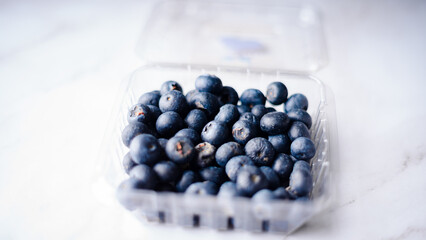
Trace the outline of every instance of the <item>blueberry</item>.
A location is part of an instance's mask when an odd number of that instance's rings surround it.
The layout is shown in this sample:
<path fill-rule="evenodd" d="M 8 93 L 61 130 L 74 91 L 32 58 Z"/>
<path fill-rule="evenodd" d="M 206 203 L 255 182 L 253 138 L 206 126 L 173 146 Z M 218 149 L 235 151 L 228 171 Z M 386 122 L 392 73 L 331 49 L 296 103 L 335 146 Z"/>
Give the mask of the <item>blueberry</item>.
<path fill-rule="evenodd" d="M 181 172 L 188 170 L 194 170 L 192 169 L 193 165 L 193 160 L 189 161 L 191 162 L 186 162 L 182 164 L 178 164 L 179 168 L 180 168 Z"/>
<path fill-rule="evenodd" d="M 195 131 L 194 129 L 190 128 L 185 128 L 183 129 L 182 129 L 175 134 L 176 137 L 186 137 L 190 139 L 193 143 L 195 145 L 201 142 L 200 134 Z"/>
<path fill-rule="evenodd" d="M 276 173 L 281 180 L 283 182 L 287 182 L 290 174 L 293 169 L 293 167 L 294 161 L 292 157 L 286 154 L 280 153 L 281 154 L 277 154 L 276 158 L 273 163 L 272 168 Z"/>
<path fill-rule="evenodd" d="M 276 111 L 276 109 L 272 107 L 267 107 L 266 109 L 267 113 L 274 112 Z"/>
<path fill-rule="evenodd" d="M 149 134 L 142 134 L 133 138 L 130 145 L 130 151 L 131 157 L 136 163 L 141 164 L 146 164 L 150 165 L 154 164 L 159 161 L 162 155 L 163 151 L 156 138 Z"/>
<path fill-rule="evenodd" d="M 236 182 L 237 176 L 239 171 L 243 166 L 250 165 L 254 166 L 254 162 L 248 157 L 244 155 L 239 155 L 241 156 L 236 156 L 230 159 L 227 163 L 225 167 L 225 171 L 230 180 Z"/>
<path fill-rule="evenodd" d="M 199 179 L 198 175 L 194 172 L 190 170 L 186 170 L 182 175 L 180 179 L 177 183 L 176 186 L 176 190 L 179 192 L 185 192 L 188 187 L 193 183 L 197 182 Z"/>
<path fill-rule="evenodd" d="M 288 135 L 280 134 L 278 135 L 276 135 L 268 136 L 268 140 L 273 146 L 277 154 L 278 153 L 286 153 L 286 154 L 290 152 L 290 148 L 291 140 L 286 136 Z"/>
<path fill-rule="evenodd" d="M 262 202 L 260 203 L 267 202 L 268 202 L 275 199 L 275 196 L 271 190 L 267 189 L 263 189 L 257 192 L 253 195 L 252 200 L 256 202 Z"/>
<path fill-rule="evenodd" d="M 265 105 L 266 99 L 262 92 L 260 90 L 256 89 L 247 89 L 241 94 L 240 99 L 241 103 L 250 107 L 252 107 L 259 104 L 264 105 Z"/>
<path fill-rule="evenodd" d="M 287 191 L 288 196 L 290 200 L 294 200 L 298 198 L 298 197 L 291 189 L 289 185 L 286 189 Z"/>
<path fill-rule="evenodd" d="M 274 160 L 275 151 L 271 143 L 267 140 L 263 138 L 259 137 L 250 140 L 245 146 L 245 152 L 247 156 L 251 158 L 256 165 L 271 165 Z"/>
<path fill-rule="evenodd" d="M 224 171 L 221 167 L 212 166 L 201 169 L 199 172 L 199 176 L 200 175 L 203 181 L 210 181 L 215 183 L 219 186 L 220 185 L 227 180 L 227 177 Z"/>
<path fill-rule="evenodd" d="M 145 182 L 137 180 L 138 179 L 133 178 L 129 178 L 120 183 L 119 187 L 117 187 L 121 190 L 126 190 L 124 191 L 139 189 L 146 189 L 145 184 Z"/>
<path fill-rule="evenodd" d="M 190 103 L 190 107 L 194 109 L 194 108 L 204 110 L 206 114 L 210 119 L 214 117 L 218 112 L 220 107 L 220 104 L 217 97 L 214 95 L 210 93 L 206 92 L 199 92 L 193 96 L 192 102 Z"/>
<path fill-rule="evenodd" d="M 165 182 L 163 182 L 159 184 L 156 188 L 157 191 L 164 192 L 176 192 L 176 190 L 175 186 L 171 183 Z"/>
<path fill-rule="evenodd" d="M 283 83 L 279 82 L 272 82 L 274 83 L 270 83 L 267 88 L 266 95 L 267 100 L 272 104 L 277 105 L 279 105 L 283 103 L 287 100 L 288 92 L 286 87 Z"/>
<path fill-rule="evenodd" d="M 202 195 L 215 195 L 217 194 L 218 188 L 216 184 L 212 182 L 208 181 L 203 181 L 205 182 L 197 182 L 192 184 L 186 189 L 185 194 Z"/>
<path fill-rule="evenodd" d="M 239 99 L 238 94 L 233 87 L 225 86 L 222 89 L 222 90 L 218 97 L 221 105 L 228 104 L 230 104 L 237 105 Z"/>
<path fill-rule="evenodd" d="M 131 107 L 130 108 L 128 112 L 127 119 L 129 123 L 134 123 L 139 122 L 147 124 L 152 121 L 152 115 L 149 107 L 146 105 L 138 103 L 139 104 L 136 104 Z"/>
<path fill-rule="evenodd" d="M 308 162 L 301 160 L 294 162 L 293 170 L 297 170 L 300 169 L 305 170 L 310 172 L 311 170 L 311 168 Z"/>
<path fill-rule="evenodd" d="M 182 119 L 179 114 L 175 112 L 170 111 L 164 113 L 159 116 L 156 122 L 156 129 L 159 134 L 165 137 L 170 137 L 177 133 L 180 129 L 182 129 L 184 124 Z"/>
<path fill-rule="evenodd" d="M 302 169 L 297 169 L 293 171 L 292 172 L 290 176 L 290 184 L 289 186 L 292 192 L 299 197 L 306 196 L 312 190 L 313 184 L 312 176 L 310 172 Z"/>
<path fill-rule="evenodd" d="M 250 197 L 254 194 L 260 190 L 265 188 L 269 185 L 267 179 L 259 168 L 255 167 L 256 166 L 244 165 L 238 172 L 236 182 L 237 190 L 239 194 Z"/>
<path fill-rule="evenodd" d="M 203 92 L 208 92 L 217 95 L 221 93 L 223 87 L 222 82 L 217 76 L 213 75 L 206 74 L 198 77 L 195 81 L 195 87 L 198 91 Z"/>
<path fill-rule="evenodd" d="M 138 103 L 144 104 L 147 105 L 152 105 L 158 107 L 159 103 L 159 99 L 160 99 L 161 95 L 160 93 L 156 91 L 151 91 L 153 92 L 148 92 L 141 95 L 138 101 Z"/>
<path fill-rule="evenodd" d="M 267 166 L 261 166 L 260 169 L 266 177 L 268 181 L 268 188 L 271 189 L 276 189 L 280 184 L 280 180 L 278 176 L 273 169 Z"/>
<path fill-rule="evenodd" d="M 162 138 L 158 138 L 157 140 L 159 144 L 165 153 L 167 143 L 168 141 L 168 139 Z"/>
<path fill-rule="evenodd" d="M 187 115 L 185 119 L 185 123 L 186 123 L 188 127 L 193 129 L 200 133 L 205 125 L 209 122 L 208 121 L 207 117 L 203 111 L 198 109 L 192 109 Z"/>
<path fill-rule="evenodd" d="M 231 104 L 224 104 L 220 109 L 218 113 L 215 117 L 214 119 L 217 123 L 218 122 L 231 126 L 239 119 L 240 115 L 236 106 Z"/>
<path fill-rule="evenodd" d="M 312 119 L 310 115 L 305 110 L 301 109 L 297 109 L 287 113 L 287 114 L 291 121 L 298 121 L 302 122 L 310 129 L 312 125 Z"/>
<path fill-rule="evenodd" d="M 286 113 L 280 112 L 272 112 L 266 114 L 261 118 L 260 123 L 260 128 L 261 130 L 269 135 L 271 135 L 284 134 L 289 127 L 290 125 L 290 121 Z"/>
<path fill-rule="evenodd" d="M 296 139 L 296 138 L 303 137 L 310 138 L 310 134 L 308 129 L 306 125 L 304 123 L 297 121 L 296 121 L 292 123 L 288 131 L 288 136 L 292 141 Z"/>
<path fill-rule="evenodd" d="M 260 122 L 259 118 L 257 118 L 254 114 L 250 112 L 246 112 L 241 115 L 239 120 L 246 120 L 253 123 L 256 127 L 257 128 L 259 128 L 260 124 Z"/>
<path fill-rule="evenodd" d="M 280 187 L 278 188 L 273 191 L 274 197 L 276 199 L 282 199 L 280 200 L 286 199 L 290 199 L 290 197 L 288 192 L 284 187 Z"/>
<path fill-rule="evenodd" d="M 224 167 L 229 160 L 235 156 L 242 155 L 244 154 L 244 150 L 243 147 L 239 144 L 235 142 L 229 142 L 220 146 L 217 150 L 215 156 L 216 161 L 219 166 Z"/>
<path fill-rule="evenodd" d="M 130 153 L 128 153 L 124 156 L 123 160 L 122 165 L 123 163 L 123 167 L 126 173 L 129 174 L 130 170 L 137 165 L 131 158 Z"/>
<path fill-rule="evenodd" d="M 183 137 L 174 137 L 169 139 L 166 146 L 166 153 L 169 159 L 173 161 L 178 164 L 184 164 L 188 163 L 195 157 L 196 153 L 194 146 L 192 142 L 189 138 Z"/>
<path fill-rule="evenodd" d="M 303 94 L 297 93 L 298 94 L 293 94 L 293 95 L 289 97 L 284 106 L 284 110 L 287 112 L 289 112 L 293 111 L 297 109 L 302 109 L 306 111 L 308 107 L 308 99 Z"/>
<path fill-rule="evenodd" d="M 138 188 L 147 189 L 154 189 L 158 183 L 158 177 L 152 169 L 148 166 L 144 164 L 139 164 L 141 165 L 136 166 L 131 170 L 129 174 L 131 178 L 136 179 L 138 182 Z"/>
<path fill-rule="evenodd" d="M 162 159 L 163 159 L 167 158 L 166 151 L 166 144 L 167 146 L 168 139 L 162 138 L 158 138 L 157 140 L 162 150 Z"/>
<path fill-rule="evenodd" d="M 132 140 L 135 136 L 139 135 L 144 133 L 151 134 L 152 132 L 146 124 L 140 123 L 133 123 L 135 124 L 130 124 L 125 127 L 122 132 L 122 140 L 125 146 L 129 147 Z"/>
<path fill-rule="evenodd" d="M 228 182 L 223 183 L 220 188 L 218 193 L 218 197 L 225 198 L 230 198 L 234 197 L 239 196 L 235 183 L 230 181 L 226 181 Z"/>
<path fill-rule="evenodd" d="M 254 105 L 256 106 L 252 107 L 251 112 L 252 113 L 259 119 L 261 119 L 267 112 L 267 110 L 265 106 L 263 105 Z"/>
<path fill-rule="evenodd" d="M 257 136 L 258 132 L 257 127 L 252 122 L 244 120 L 238 120 L 232 127 L 232 135 L 235 141 L 239 143 L 240 144 L 244 145 L 253 138 Z"/>
<path fill-rule="evenodd" d="M 308 138 L 304 137 L 300 137 L 295 139 L 292 143 L 290 147 L 291 155 L 298 159 L 305 160 L 310 160 L 313 156 L 314 158 L 315 152 L 316 152 L 314 143 Z"/>
<path fill-rule="evenodd" d="M 237 105 L 237 108 L 241 116 L 243 113 L 250 112 L 251 110 L 251 108 L 249 106 L 243 105 Z"/>
<path fill-rule="evenodd" d="M 300 197 L 297 197 L 295 200 L 299 202 L 303 202 L 308 201 L 310 200 L 309 196 L 304 196 Z"/>
<path fill-rule="evenodd" d="M 174 162 L 170 161 L 160 161 L 154 165 L 153 169 L 160 181 L 164 183 L 173 182 L 178 178 L 180 174 L 180 170 L 179 168 Z"/>
<path fill-rule="evenodd" d="M 163 95 L 172 90 L 174 90 L 182 92 L 182 88 L 179 83 L 178 83 L 175 81 L 169 80 L 171 81 L 167 81 L 162 84 L 160 90 L 161 95 Z"/>
<path fill-rule="evenodd" d="M 204 142 L 199 144 L 195 147 L 196 151 L 195 165 L 200 168 L 206 168 L 204 167 L 210 166 L 214 164 L 215 158 L 216 147 L 208 142 Z"/>
<path fill-rule="evenodd" d="M 180 91 L 172 90 L 162 95 L 159 102 L 159 107 L 162 112 L 172 111 L 175 112 L 179 113 L 181 116 L 185 116 L 189 110 L 189 106 L 184 95 Z"/>
<path fill-rule="evenodd" d="M 230 134 L 229 130 L 227 126 L 227 125 L 214 121 L 210 121 L 212 122 L 207 123 L 203 129 L 201 133 L 201 137 L 203 141 L 211 143 L 212 145 L 219 146 L 226 142 L 228 139 L 229 141 Z"/>
<path fill-rule="evenodd" d="M 152 121 L 150 122 L 155 123 L 158 118 L 162 113 L 160 109 L 156 106 L 152 105 L 148 105 L 146 106 L 150 109 L 152 117 L 151 116 Z"/>
<path fill-rule="evenodd" d="M 188 104 L 191 105 L 193 102 L 193 97 L 198 93 L 200 92 L 195 89 L 194 89 L 190 91 L 185 95 L 185 97 L 186 99 Z"/>

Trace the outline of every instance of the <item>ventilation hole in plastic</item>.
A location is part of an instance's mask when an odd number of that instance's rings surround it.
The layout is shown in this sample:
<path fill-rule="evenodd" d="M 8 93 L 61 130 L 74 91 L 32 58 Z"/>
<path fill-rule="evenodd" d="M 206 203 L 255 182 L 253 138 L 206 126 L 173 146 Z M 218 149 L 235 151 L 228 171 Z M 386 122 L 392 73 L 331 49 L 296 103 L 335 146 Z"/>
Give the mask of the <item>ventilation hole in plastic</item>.
<path fill-rule="evenodd" d="M 269 221 L 267 220 L 263 220 L 262 223 L 262 231 L 265 232 L 269 231 Z"/>
<path fill-rule="evenodd" d="M 200 223 L 200 216 L 198 215 L 193 215 L 193 226 L 195 227 L 199 227 Z"/>
<path fill-rule="evenodd" d="M 233 217 L 228 217 L 227 220 L 227 229 L 231 230 L 234 229 L 234 221 Z"/>
<path fill-rule="evenodd" d="M 159 213 L 158 211 L 159 222 L 161 223 L 165 223 L 165 213 L 161 211 Z"/>

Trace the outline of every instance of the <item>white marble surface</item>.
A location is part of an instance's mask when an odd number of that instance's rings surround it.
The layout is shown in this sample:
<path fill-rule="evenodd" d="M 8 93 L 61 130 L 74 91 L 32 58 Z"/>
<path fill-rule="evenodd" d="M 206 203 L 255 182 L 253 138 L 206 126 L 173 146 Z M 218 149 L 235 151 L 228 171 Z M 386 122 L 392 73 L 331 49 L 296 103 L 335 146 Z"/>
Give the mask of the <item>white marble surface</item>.
<path fill-rule="evenodd" d="M 244 233 L 223 233 L 206 230 L 188 230 L 179 228 L 142 225 L 113 201 L 99 202 L 93 193 L 91 184 L 97 153 L 120 82 L 142 63 L 133 51 L 142 26 L 152 6 L 152 2 L 127 1 L 123 2 L 72 2 L 34 1 L 22 2 L 0 2 L 0 216 L 0 239 L 234 239 L 283 239 L 280 235 L 260 235 Z M 328 66 L 317 74 L 334 92 L 336 101 L 339 137 L 339 178 L 336 182 L 339 192 L 335 206 L 287 238 L 289 239 L 426 239 L 426 160 L 426 129 L 424 125 L 426 117 L 426 67 L 426 2 L 422 1 L 328 1 L 315 3 L 323 11 L 330 62 Z"/>

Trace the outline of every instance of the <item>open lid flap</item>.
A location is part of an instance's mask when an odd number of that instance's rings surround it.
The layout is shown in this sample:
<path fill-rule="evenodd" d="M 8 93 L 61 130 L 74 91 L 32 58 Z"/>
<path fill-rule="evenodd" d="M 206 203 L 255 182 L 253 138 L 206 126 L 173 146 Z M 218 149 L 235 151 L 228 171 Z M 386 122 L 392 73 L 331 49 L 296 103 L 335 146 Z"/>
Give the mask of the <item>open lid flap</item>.
<path fill-rule="evenodd" d="M 267 5 L 263 2 L 238 3 L 193 1 L 169 1 L 158 5 L 150 18 L 138 44 L 137 53 L 146 61 L 152 63 L 170 63 L 208 65 L 218 65 L 253 68 L 278 69 L 294 72 L 312 73 L 317 71 L 326 64 L 326 52 L 319 13 L 308 7 L 277 5 Z"/>

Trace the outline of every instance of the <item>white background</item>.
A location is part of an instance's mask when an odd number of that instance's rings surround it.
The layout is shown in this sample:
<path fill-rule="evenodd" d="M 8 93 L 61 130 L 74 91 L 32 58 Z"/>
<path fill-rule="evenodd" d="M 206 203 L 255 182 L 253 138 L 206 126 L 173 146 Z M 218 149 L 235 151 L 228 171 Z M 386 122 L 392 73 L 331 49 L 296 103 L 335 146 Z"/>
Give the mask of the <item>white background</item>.
<path fill-rule="evenodd" d="M 142 1 L 56 2 L 52 1 L 34 2 L 1 1 L 0 6 L 0 239 L 199 239 L 236 238 L 249 239 L 284 238 L 278 235 L 254 235 L 246 233 L 222 233 L 206 230 L 190 230 L 142 225 L 113 201 L 100 201 L 96 198 L 91 185 L 97 154 L 120 82 L 142 63 L 133 51 L 140 32 L 154 2 Z M 339 137 L 340 164 L 338 181 L 339 195 L 334 208 L 306 225 L 288 239 L 426 239 L 426 161 L 426 106 L 426 1 L 360 1 L 332 1 L 314 2 L 324 14 L 324 26 L 330 61 L 328 66 L 317 74 L 335 92 Z"/>

